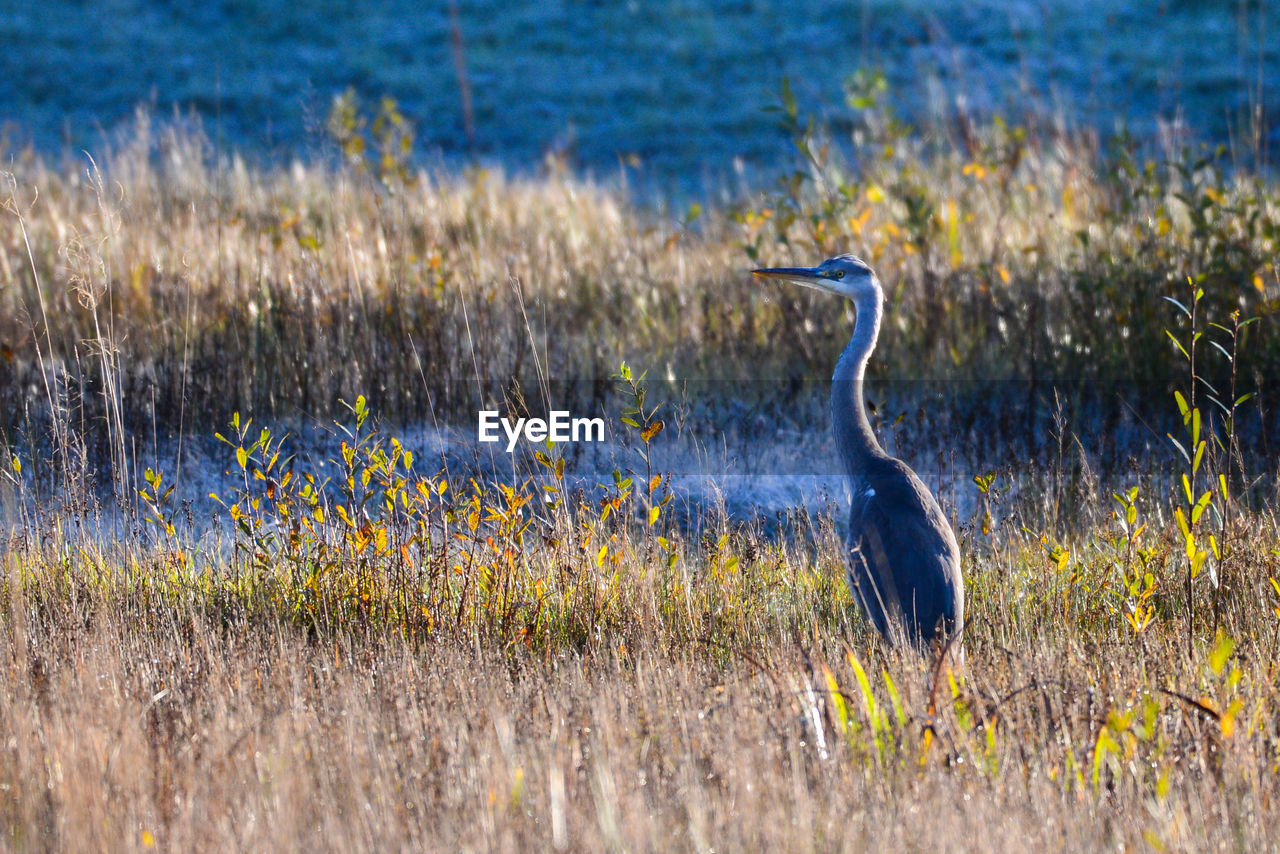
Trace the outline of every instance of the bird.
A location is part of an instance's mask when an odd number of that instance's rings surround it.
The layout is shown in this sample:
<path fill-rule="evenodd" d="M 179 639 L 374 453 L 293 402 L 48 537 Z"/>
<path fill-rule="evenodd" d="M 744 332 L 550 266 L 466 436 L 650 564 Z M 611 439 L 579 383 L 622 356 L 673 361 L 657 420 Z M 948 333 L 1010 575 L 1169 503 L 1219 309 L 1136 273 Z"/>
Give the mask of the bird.
<path fill-rule="evenodd" d="M 849 480 L 851 500 L 847 546 L 847 578 L 856 601 L 880 634 L 894 646 L 908 643 L 919 650 L 936 643 L 944 651 L 953 646 L 963 656 L 959 642 L 964 626 L 964 590 L 958 545 L 953 531 L 934 496 L 909 466 L 885 452 L 874 434 L 864 405 L 863 382 L 868 359 L 875 348 L 884 312 L 884 290 L 873 269 L 855 255 L 843 254 L 828 259 L 815 267 L 762 268 L 751 271 L 755 276 L 792 283 L 844 297 L 854 302 L 856 317 L 852 337 L 835 365 L 831 398 L 833 432 Z"/>

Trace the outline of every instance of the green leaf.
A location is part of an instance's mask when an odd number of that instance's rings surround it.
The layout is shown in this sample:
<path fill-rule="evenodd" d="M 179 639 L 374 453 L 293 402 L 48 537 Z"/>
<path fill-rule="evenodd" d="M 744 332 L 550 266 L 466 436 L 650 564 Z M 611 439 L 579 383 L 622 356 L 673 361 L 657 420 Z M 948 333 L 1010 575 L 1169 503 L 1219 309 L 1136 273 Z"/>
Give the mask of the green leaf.
<path fill-rule="evenodd" d="M 1215 675 L 1220 675 L 1231 656 L 1236 646 L 1235 641 L 1220 631 L 1215 648 L 1210 652 L 1209 663 L 1210 667 Z"/>
<path fill-rule="evenodd" d="M 824 675 L 839 731 L 841 735 L 845 735 L 849 732 L 850 723 L 848 710 L 843 693 L 839 689 L 838 684 L 833 674 L 824 663 L 823 668 Z"/>
<path fill-rule="evenodd" d="M 1180 413 L 1183 418 L 1185 423 L 1189 413 L 1190 408 L 1183 394 L 1179 391 L 1175 390 L 1174 394 Z"/>
<path fill-rule="evenodd" d="M 847 653 L 847 659 L 853 670 L 864 701 L 864 707 L 868 722 L 875 729 L 879 718 L 877 701 L 864 669 L 851 649 Z"/>
<path fill-rule="evenodd" d="M 781 83 L 781 96 L 783 108 L 787 116 L 793 120 L 796 119 L 798 112 L 797 102 L 791 87 L 790 82 L 788 77 L 784 76 Z"/>
<path fill-rule="evenodd" d="M 898 728 L 901 729 L 905 727 L 907 723 L 907 719 L 899 694 L 893 681 L 888 671 L 882 671 L 885 683 L 895 715 Z"/>
<path fill-rule="evenodd" d="M 1191 522 L 1192 525 L 1196 524 L 1206 508 L 1208 507 L 1211 500 L 1211 491 L 1206 491 L 1195 504 L 1192 509 Z"/>

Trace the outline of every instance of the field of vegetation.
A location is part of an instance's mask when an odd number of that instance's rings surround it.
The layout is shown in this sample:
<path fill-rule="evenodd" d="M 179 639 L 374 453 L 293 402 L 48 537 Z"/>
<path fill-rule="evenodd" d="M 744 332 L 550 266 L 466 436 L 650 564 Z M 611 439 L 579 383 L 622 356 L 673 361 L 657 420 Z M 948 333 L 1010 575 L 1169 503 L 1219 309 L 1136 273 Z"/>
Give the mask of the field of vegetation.
<path fill-rule="evenodd" d="M 0 570 L 0 735 L 0 816 L 6 848 L 214 850 L 548 849 L 583 850 L 1151 849 L 1273 850 L 1280 799 L 1280 563 L 1274 405 L 1280 372 L 1280 189 L 1262 172 L 1212 151 L 1149 151 L 1133 142 L 995 122 L 920 133 L 878 106 L 879 81 L 864 77 L 851 145 L 805 125 L 786 91 L 778 116 L 793 131 L 801 157 L 774 191 L 738 203 L 655 212 L 549 163 L 539 178 L 415 171 L 411 130 L 390 102 L 370 114 L 344 99 L 329 120 L 342 160 L 263 170 L 214 150 L 198 135 L 140 123 L 132 146 L 64 164 L 21 152 L 7 160 L 0 217 Z M 770 428 L 825 429 L 824 403 L 808 381 L 828 374 L 853 318 L 815 295 L 762 288 L 743 272 L 756 263 L 811 263 L 842 250 L 867 257 L 888 286 L 889 318 L 872 367 L 878 377 L 947 382 L 960 415 L 921 410 L 919 432 L 983 442 L 989 466 L 961 484 L 976 510 L 956 519 L 969 602 L 962 668 L 885 647 L 855 611 L 844 581 L 838 519 L 796 511 L 771 528 L 711 513 L 694 525 L 678 517 L 661 448 L 671 437 L 671 390 L 688 382 L 704 390 L 682 410 L 689 429 L 713 433 L 745 403 Z M 501 481 L 450 468 L 400 440 L 402 428 L 427 421 L 471 425 L 479 406 L 538 413 L 552 405 L 608 414 L 634 461 L 593 491 L 575 488 L 564 448 L 542 447 Z M 226 484 L 196 507 L 178 499 L 184 438 L 218 433 Z M 337 423 L 324 468 L 293 455 L 289 430 L 305 418 Z M 1137 420 L 1151 436 L 1095 454 L 1118 423 Z M 180 450 L 161 460 L 159 436 Z"/>

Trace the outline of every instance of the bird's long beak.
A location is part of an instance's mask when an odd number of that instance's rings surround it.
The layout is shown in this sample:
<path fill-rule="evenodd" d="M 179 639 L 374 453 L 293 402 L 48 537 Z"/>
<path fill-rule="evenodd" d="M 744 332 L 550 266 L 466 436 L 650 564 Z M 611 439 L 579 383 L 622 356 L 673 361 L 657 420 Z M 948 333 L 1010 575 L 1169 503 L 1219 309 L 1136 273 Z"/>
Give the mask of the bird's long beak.
<path fill-rule="evenodd" d="M 828 279 L 820 275 L 816 267 L 807 268 L 801 267 L 780 267 L 778 268 L 763 268 L 752 270 L 752 274 L 759 277 L 775 279 L 825 291 L 831 291 Z"/>

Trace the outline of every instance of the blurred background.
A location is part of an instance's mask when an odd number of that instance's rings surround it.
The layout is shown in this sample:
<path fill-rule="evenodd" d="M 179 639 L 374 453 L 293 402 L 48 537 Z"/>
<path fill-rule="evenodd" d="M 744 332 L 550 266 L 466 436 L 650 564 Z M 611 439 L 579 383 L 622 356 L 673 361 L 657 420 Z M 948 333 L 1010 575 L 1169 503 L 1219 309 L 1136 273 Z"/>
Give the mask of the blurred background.
<path fill-rule="evenodd" d="M 668 196 L 760 185 L 791 156 L 791 142 L 770 112 L 787 77 L 805 113 L 836 125 L 849 121 L 848 86 L 857 72 L 880 71 L 896 115 L 915 124 L 999 115 L 1020 123 L 1036 118 L 1111 133 L 1122 128 L 1147 141 L 1171 133 L 1245 148 L 1258 133 L 1271 146 L 1277 141 L 1275 76 L 1280 58 L 1280 7 L 1255 0 L 1187 0 L 988 2 L 957 4 L 935 0 L 705 0 L 631 0 L 627 2 L 300 3 L 224 0 L 198 4 L 120 1 L 7 3 L 0 10 L 0 113 L 9 145 L 30 142 L 45 153 L 91 150 L 131 121 L 138 104 L 161 117 L 198 117 L 214 141 L 265 159 L 323 152 L 325 120 L 334 96 L 350 88 L 364 99 L 394 98 L 415 129 L 419 158 L 460 165 L 473 157 L 518 171 L 537 168 L 547 153 L 602 180 L 625 172 L 630 184 Z"/>
<path fill-rule="evenodd" d="M 387 423 L 424 429 L 420 443 L 497 471 L 512 462 L 503 452 L 475 462 L 475 413 L 482 408 L 538 417 L 554 407 L 608 419 L 616 432 L 589 470 L 622 466 L 636 440 L 619 416 L 634 404 L 619 369 L 628 362 L 671 427 L 658 438 L 667 471 L 745 478 L 755 503 L 765 475 L 826 478 L 840 469 L 828 437 L 828 377 L 855 321 L 852 307 L 830 297 L 750 280 L 751 266 L 806 263 L 851 250 L 868 258 L 887 285 L 887 319 L 869 372 L 872 419 L 888 448 L 973 498 L 972 479 L 1006 465 L 1115 481 L 1180 459 L 1168 437 L 1181 430 L 1173 390 L 1204 410 L 1225 458 L 1247 443 L 1258 469 L 1274 469 L 1277 418 L 1280 205 L 1270 160 L 1279 138 L 1280 7 L 1262 2 L 940 2 L 933 0 L 462 3 L 78 2 L 5 3 L 0 11 L 0 145 L 6 209 L 0 251 L 0 445 L 30 453 L 76 440 L 111 472 L 138 469 L 137 436 L 148 436 L 150 461 L 223 452 L 211 435 L 236 413 L 326 431 L 360 395 Z M 763 504 L 784 508 L 814 492 L 812 480 L 794 480 Z"/>

